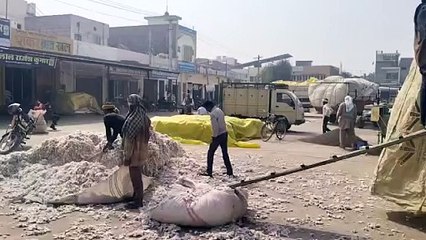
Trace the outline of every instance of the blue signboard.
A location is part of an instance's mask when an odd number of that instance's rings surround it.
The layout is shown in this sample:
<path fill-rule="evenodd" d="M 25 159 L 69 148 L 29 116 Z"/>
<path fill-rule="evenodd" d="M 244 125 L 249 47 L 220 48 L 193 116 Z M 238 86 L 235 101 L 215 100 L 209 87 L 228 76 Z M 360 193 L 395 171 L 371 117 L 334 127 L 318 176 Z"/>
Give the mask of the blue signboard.
<path fill-rule="evenodd" d="M 194 63 L 188 62 L 180 61 L 179 60 L 178 65 L 179 72 L 186 73 L 195 73 L 196 71 L 196 65 Z"/>

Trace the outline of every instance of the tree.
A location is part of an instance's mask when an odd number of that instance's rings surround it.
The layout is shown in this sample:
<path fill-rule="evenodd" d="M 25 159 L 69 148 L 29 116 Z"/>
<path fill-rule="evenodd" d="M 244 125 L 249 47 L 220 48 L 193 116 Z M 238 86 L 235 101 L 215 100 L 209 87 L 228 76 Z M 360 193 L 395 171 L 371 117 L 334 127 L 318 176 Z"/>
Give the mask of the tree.
<path fill-rule="evenodd" d="M 261 75 L 262 82 L 267 83 L 278 80 L 291 80 L 292 72 L 292 68 L 291 64 L 287 61 L 282 60 L 284 61 L 281 61 L 276 64 L 271 64 L 263 69 Z"/>
<path fill-rule="evenodd" d="M 342 71 L 341 76 L 345 78 L 350 78 L 354 76 L 350 73 L 348 72 L 347 72 L 343 72 Z"/>

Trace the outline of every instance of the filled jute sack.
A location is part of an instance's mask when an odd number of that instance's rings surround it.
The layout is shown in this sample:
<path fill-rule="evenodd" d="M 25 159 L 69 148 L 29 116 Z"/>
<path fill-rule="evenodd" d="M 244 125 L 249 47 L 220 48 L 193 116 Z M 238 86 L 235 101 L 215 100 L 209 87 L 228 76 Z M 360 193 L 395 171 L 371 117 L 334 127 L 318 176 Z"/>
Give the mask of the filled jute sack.
<path fill-rule="evenodd" d="M 42 133 L 47 133 L 47 123 L 44 117 L 44 116 L 46 113 L 46 111 L 44 110 L 30 110 L 28 113 L 28 114 L 35 122 L 35 127 L 33 131 L 33 133 L 39 134 Z"/>
<path fill-rule="evenodd" d="M 375 179 L 372 188 L 372 194 L 377 195 L 385 199 L 393 202 L 403 207 L 407 210 L 417 212 L 422 211 L 425 205 L 426 195 L 426 138 L 418 138 L 407 142 L 384 149 L 381 154 L 379 160 L 378 165 L 375 171 Z M 413 63 L 408 76 L 394 103 L 388 124 L 386 141 L 397 138 L 424 129 L 420 122 L 420 92 L 422 77 L 418 69 L 417 65 Z"/>
<path fill-rule="evenodd" d="M 121 167 L 105 180 L 85 190 L 78 194 L 68 196 L 58 200 L 49 202 L 50 204 L 59 205 L 74 204 L 78 205 L 97 204 L 108 204 L 121 202 L 128 199 L 132 198 L 133 194 L 133 189 L 132 184 L 130 179 L 129 168 L 125 166 L 121 166 Z M 152 178 L 146 176 L 142 174 L 143 186 L 144 191 L 150 186 L 152 182 Z"/>
<path fill-rule="evenodd" d="M 227 224 L 239 219 L 246 213 L 248 205 L 247 201 L 248 195 L 245 191 L 238 189 L 237 190 L 230 189 L 226 190 L 213 190 L 199 197 L 192 198 L 190 197 L 184 197 L 185 193 L 174 196 L 162 202 L 150 212 L 151 218 L 159 222 L 171 224 L 175 224 L 180 226 L 195 227 L 213 227 Z"/>

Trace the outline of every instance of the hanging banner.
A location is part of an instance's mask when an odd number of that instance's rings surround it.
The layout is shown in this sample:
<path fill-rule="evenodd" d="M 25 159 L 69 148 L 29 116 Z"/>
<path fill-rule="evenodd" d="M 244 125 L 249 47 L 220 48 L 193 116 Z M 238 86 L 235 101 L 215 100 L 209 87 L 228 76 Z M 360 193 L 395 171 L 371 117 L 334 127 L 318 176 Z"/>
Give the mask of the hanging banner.
<path fill-rule="evenodd" d="M 73 43 L 71 39 L 47 35 L 15 29 L 12 29 L 11 42 L 11 46 L 14 47 L 28 49 L 65 54 L 72 54 Z"/>
<path fill-rule="evenodd" d="M 0 52 L 0 63 L 10 64 L 27 65 L 35 66 L 54 67 L 56 66 L 57 59 L 54 57 L 39 56 L 34 54 L 18 52 L 18 51 L 9 50 L 1 49 Z"/>
<path fill-rule="evenodd" d="M 11 43 L 10 39 L 11 37 L 10 21 L 11 20 L 7 19 L 0 18 L 0 46 L 10 47 Z"/>

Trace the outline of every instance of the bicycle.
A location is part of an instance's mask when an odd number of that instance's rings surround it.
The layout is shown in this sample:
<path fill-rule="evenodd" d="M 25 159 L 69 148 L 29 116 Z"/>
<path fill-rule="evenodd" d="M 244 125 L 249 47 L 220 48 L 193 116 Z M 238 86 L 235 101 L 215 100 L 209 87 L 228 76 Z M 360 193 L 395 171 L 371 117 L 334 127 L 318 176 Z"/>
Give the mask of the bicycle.
<path fill-rule="evenodd" d="M 288 126 L 288 122 L 286 118 L 285 117 L 277 116 L 273 115 L 275 114 L 271 114 L 265 121 L 264 125 L 262 126 L 261 133 L 261 137 L 264 142 L 266 142 L 270 140 L 274 134 L 275 134 L 278 140 L 283 140 L 287 132 Z"/>

